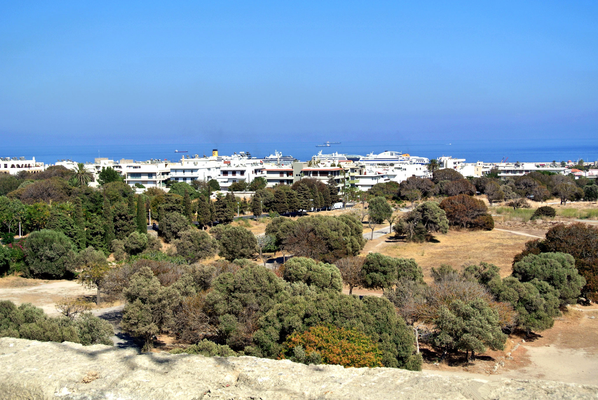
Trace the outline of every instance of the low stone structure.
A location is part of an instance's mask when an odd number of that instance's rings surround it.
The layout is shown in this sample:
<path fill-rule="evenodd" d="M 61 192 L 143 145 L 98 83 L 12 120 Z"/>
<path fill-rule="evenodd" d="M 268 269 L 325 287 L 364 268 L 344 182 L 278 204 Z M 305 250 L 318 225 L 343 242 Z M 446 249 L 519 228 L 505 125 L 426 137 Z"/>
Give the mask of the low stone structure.
<path fill-rule="evenodd" d="M 579 385 L 545 381 L 494 379 L 490 380 L 443 376 L 429 372 L 415 372 L 386 368 L 345 368 L 338 366 L 308 366 L 287 361 L 279 361 L 249 357 L 229 358 L 209 358 L 193 355 L 173 355 L 161 353 L 138 354 L 136 350 L 98 345 L 85 347 L 77 344 L 41 342 L 10 338 L 0 338 L 0 399 L 255 399 L 500 399 L 542 399 L 547 398 L 598 399 L 598 386 Z"/>

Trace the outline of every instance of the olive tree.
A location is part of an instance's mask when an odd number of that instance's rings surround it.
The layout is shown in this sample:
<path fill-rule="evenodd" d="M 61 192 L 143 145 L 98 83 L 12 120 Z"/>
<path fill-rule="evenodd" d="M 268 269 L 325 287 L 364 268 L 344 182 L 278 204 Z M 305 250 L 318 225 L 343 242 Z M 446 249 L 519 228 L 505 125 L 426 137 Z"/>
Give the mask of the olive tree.
<path fill-rule="evenodd" d="M 69 273 L 73 266 L 73 261 L 75 258 L 75 247 L 71 240 L 63 233 L 50 230 L 42 230 L 30 233 L 24 245 L 24 249 L 27 272 L 33 276 L 38 277 L 63 278 Z"/>
<path fill-rule="evenodd" d="M 227 225 L 219 225 L 211 230 L 211 233 L 218 242 L 220 251 L 219 250 L 219 255 L 229 261 L 233 261 L 236 259 L 253 257 L 257 250 L 257 240 L 253 234 L 248 230 L 242 227 Z"/>
<path fill-rule="evenodd" d="M 214 256 L 218 251 L 218 242 L 207 233 L 208 232 L 198 230 L 194 228 L 191 228 L 182 232 L 179 239 L 174 242 L 178 255 L 183 257 L 191 263 Z"/>

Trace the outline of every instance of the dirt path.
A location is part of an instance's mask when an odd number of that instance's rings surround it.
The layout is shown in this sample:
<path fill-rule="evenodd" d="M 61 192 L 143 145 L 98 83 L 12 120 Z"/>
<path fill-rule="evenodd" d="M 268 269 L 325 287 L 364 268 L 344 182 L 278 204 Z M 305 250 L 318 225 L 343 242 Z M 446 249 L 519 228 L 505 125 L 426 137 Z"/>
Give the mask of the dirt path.
<path fill-rule="evenodd" d="M 511 233 L 517 235 L 525 236 L 535 238 L 544 239 L 544 237 L 543 236 L 539 236 L 533 235 L 527 233 L 511 230 L 502 229 L 498 228 L 494 228 L 494 230 L 499 231 L 501 231 Z"/>

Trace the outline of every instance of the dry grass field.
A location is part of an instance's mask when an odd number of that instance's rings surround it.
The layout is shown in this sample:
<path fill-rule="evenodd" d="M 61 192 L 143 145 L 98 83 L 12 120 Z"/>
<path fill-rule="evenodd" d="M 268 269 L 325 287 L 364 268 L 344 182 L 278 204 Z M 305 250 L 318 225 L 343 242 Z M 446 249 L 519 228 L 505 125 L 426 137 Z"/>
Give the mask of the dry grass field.
<path fill-rule="evenodd" d="M 457 268 L 467 264 L 486 262 L 499 266 L 503 277 L 510 275 L 513 257 L 522 251 L 526 242 L 533 239 L 533 235 L 527 234 L 523 235 L 501 230 L 485 231 L 450 230 L 446 235 L 436 235 L 437 242 L 421 243 L 407 243 L 390 239 L 388 235 L 382 238 L 369 242 L 363 253 L 376 252 L 393 257 L 412 258 L 422 267 L 426 282 L 431 279 L 430 274 L 431 268 L 438 267 L 443 264 L 447 264 Z"/>

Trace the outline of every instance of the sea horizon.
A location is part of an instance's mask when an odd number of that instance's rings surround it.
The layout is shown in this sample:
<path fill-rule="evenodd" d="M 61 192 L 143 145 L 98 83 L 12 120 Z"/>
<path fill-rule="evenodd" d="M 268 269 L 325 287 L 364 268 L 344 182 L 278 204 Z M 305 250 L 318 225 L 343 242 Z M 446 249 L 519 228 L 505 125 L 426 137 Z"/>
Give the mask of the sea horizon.
<path fill-rule="evenodd" d="M 284 142 L 184 143 L 94 144 L 31 145 L 9 144 L 0 146 L 0 157 L 24 157 L 28 159 L 35 157 L 36 161 L 53 164 L 61 160 L 72 160 L 76 162 L 93 162 L 95 158 L 108 158 L 117 161 L 124 159 L 132 159 L 136 161 L 145 161 L 151 159 L 158 159 L 178 162 L 182 156 L 210 156 L 213 149 L 217 149 L 220 155 L 230 155 L 241 152 L 247 152 L 256 157 L 265 157 L 278 151 L 286 156 L 292 156 L 301 161 L 308 161 L 320 151 L 325 154 L 336 152 L 343 154 L 364 156 L 370 153 L 380 153 L 387 150 L 392 150 L 433 159 L 443 156 L 466 159 L 466 162 L 499 162 L 503 161 L 516 162 L 529 162 L 576 161 L 580 159 L 591 162 L 598 160 L 598 140 L 588 139 L 577 140 L 573 143 L 566 139 L 541 144 L 536 140 L 507 141 L 498 139 L 484 139 L 480 140 L 403 140 L 378 142 L 374 141 L 347 141 L 325 147 L 316 147 L 326 142 Z M 176 153 L 177 150 L 186 153 Z"/>

